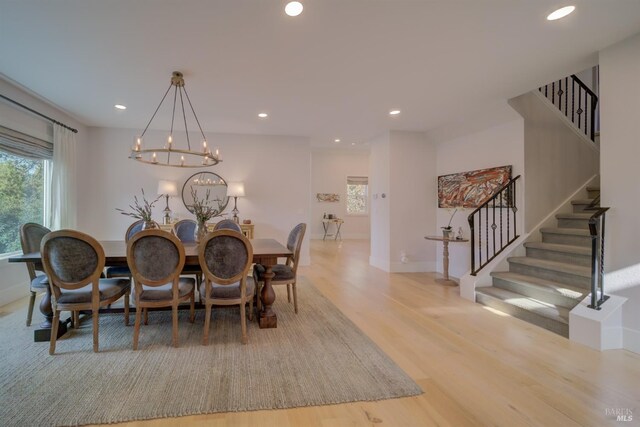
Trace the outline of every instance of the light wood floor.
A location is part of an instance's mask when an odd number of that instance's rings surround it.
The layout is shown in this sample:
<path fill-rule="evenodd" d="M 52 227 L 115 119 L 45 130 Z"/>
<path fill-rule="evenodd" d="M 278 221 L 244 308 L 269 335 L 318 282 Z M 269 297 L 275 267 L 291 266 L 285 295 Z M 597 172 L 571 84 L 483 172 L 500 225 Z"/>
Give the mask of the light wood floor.
<path fill-rule="evenodd" d="M 426 273 L 388 274 L 368 265 L 368 241 L 311 241 L 312 266 L 300 268 L 299 273 L 307 278 L 376 343 L 423 388 L 425 394 L 409 398 L 282 410 L 228 413 L 128 423 L 127 426 L 176 426 L 180 425 L 235 426 L 433 426 L 499 425 L 574 426 L 638 425 L 640 420 L 640 355 L 625 351 L 598 352 L 516 319 L 499 314 L 460 298 L 458 288 L 436 284 L 434 275 Z M 620 424 L 608 412 L 616 409 L 631 410 L 634 422 Z M 313 315 L 312 307 L 300 307 L 300 315 Z M 1 309 L 13 311 L 27 303 L 21 302 Z M 287 301 L 276 301 L 276 306 Z"/>

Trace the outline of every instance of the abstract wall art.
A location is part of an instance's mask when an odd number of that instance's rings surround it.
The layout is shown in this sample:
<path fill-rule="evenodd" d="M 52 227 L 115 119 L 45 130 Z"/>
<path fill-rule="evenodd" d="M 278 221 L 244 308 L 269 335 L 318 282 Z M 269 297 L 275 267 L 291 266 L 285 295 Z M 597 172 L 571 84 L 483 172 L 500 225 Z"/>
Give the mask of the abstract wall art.
<path fill-rule="evenodd" d="M 498 191 L 501 187 L 508 183 L 511 178 L 512 167 L 511 165 L 444 175 L 438 177 L 438 208 L 474 208 L 479 206 Z M 503 199 L 503 205 L 508 206 L 510 201 Z"/>
<path fill-rule="evenodd" d="M 333 193 L 317 193 L 316 197 L 318 202 L 339 202 L 340 198 L 339 194 Z"/>

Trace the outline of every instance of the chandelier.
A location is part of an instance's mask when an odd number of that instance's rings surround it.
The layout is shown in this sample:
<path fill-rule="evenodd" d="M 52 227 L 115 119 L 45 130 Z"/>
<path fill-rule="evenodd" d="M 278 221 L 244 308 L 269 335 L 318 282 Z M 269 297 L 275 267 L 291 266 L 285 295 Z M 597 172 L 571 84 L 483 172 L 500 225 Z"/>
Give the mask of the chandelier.
<path fill-rule="evenodd" d="M 130 158 L 140 162 L 155 165 L 178 167 L 193 168 L 214 166 L 222 161 L 217 148 L 214 155 L 207 144 L 205 136 L 186 90 L 182 72 L 173 71 L 170 85 L 141 135 L 135 137 L 134 144 L 132 148 Z M 172 88 L 174 88 L 173 95 L 173 106 L 170 131 L 165 146 L 147 149 L 143 144 L 143 138 L 150 125 Z M 202 136 L 201 150 L 192 149 L 187 122 L 187 118 L 185 110 L 185 99 L 190 108 Z M 176 115 L 176 105 L 179 100 L 186 137 L 186 149 L 177 148 L 174 142 L 174 126 Z"/>

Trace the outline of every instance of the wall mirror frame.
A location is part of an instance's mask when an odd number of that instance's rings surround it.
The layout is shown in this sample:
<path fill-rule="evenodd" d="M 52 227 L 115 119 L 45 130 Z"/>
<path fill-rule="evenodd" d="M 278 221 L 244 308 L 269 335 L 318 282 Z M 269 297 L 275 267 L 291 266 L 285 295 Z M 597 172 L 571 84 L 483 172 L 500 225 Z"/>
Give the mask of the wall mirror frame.
<path fill-rule="evenodd" d="M 227 183 L 222 177 L 215 173 L 202 171 L 190 176 L 185 182 L 182 189 L 182 200 L 187 210 L 193 214 L 193 209 L 192 205 L 194 200 L 192 191 L 193 189 L 196 196 L 199 200 L 205 200 L 207 191 L 209 191 L 209 205 L 219 209 L 219 214 L 222 214 L 228 204 L 229 198 L 227 195 Z"/>

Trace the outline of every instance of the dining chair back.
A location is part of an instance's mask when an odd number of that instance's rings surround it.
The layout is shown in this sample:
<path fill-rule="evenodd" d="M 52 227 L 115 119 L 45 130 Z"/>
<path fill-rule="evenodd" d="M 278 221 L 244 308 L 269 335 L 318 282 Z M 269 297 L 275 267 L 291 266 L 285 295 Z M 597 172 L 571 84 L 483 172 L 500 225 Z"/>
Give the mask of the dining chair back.
<path fill-rule="evenodd" d="M 223 230 L 223 229 L 236 231 L 237 232 L 242 233 L 242 231 L 240 225 L 230 219 L 224 219 L 214 225 L 214 230 Z"/>
<path fill-rule="evenodd" d="M 183 242 L 195 242 L 195 231 L 198 223 L 194 220 L 186 219 L 179 221 L 173 225 L 173 233 Z"/>
<path fill-rule="evenodd" d="M 122 277 L 126 278 L 131 279 L 131 272 L 128 266 L 111 266 L 106 269 L 106 278 Z M 125 242 L 128 242 L 132 236 L 139 232 L 143 230 L 144 222 L 143 220 L 138 220 L 129 225 L 125 233 Z M 154 222 L 154 224 L 158 224 Z"/>
<path fill-rule="evenodd" d="M 291 256 L 287 257 L 285 264 L 277 264 L 271 267 L 274 275 L 271 281 L 271 285 L 281 285 L 283 284 L 287 286 L 287 292 L 288 302 L 291 302 L 293 293 L 294 312 L 298 314 L 297 289 L 296 285 L 297 281 L 297 270 L 300 257 L 300 252 L 306 229 L 306 223 L 300 223 L 293 228 L 289 234 L 287 241 L 287 248 L 292 252 Z M 267 268 L 257 263 L 254 267 L 254 278 L 257 288 L 258 295 L 264 282 L 264 275 Z M 258 297 L 258 309 L 261 310 L 261 301 Z"/>
<path fill-rule="evenodd" d="M 203 339 L 203 346 L 208 344 L 209 331 L 212 305 L 240 305 L 241 332 L 243 345 L 247 343 L 247 331 L 245 315 L 246 302 L 250 303 L 249 318 L 252 319 L 253 303 L 255 292 L 255 285 L 252 278 L 247 276 L 253 259 L 253 249 L 249 240 L 243 234 L 227 229 L 221 229 L 207 235 L 204 240 L 200 243 L 198 252 L 199 260 L 204 276 L 204 280 L 199 289 L 201 301 L 205 303 L 205 321 Z"/>
<path fill-rule="evenodd" d="M 185 263 L 185 253 L 183 245 L 175 235 L 159 229 L 142 230 L 132 236 L 127 245 L 127 260 L 134 282 L 134 299 L 136 307 L 136 313 L 133 346 L 134 350 L 138 348 L 138 343 L 142 310 L 145 310 L 145 323 L 147 323 L 147 312 L 149 308 L 171 306 L 173 321 L 173 346 L 178 347 L 178 306 L 180 302 L 190 300 L 191 315 L 190 322 L 194 320 L 194 295 L 195 281 L 191 278 L 179 278 Z"/>
<path fill-rule="evenodd" d="M 30 262 L 26 264 L 30 281 L 30 296 L 26 322 L 27 327 L 31 325 L 34 306 L 37 292 L 46 291 L 49 286 L 48 280 L 41 262 Z M 41 242 L 44 236 L 52 230 L 36 223 L 25 223 L 20 228 L 20 238 L 23 254 L 39 252 Z M 39 271 L 43 274 L 38 274 Z"/>
<path fill-rule="evenodd" d="M 99 307 L 109 305 L 125 295 L 125 324 L 128 324 L 130 281 L 123 279 L 100 279 L 105 263 L 105 255 L 102 247 L 97 240 L 86 234 L 72 230 L 61 230 L 49 233 L 42 239 L 40 250 L 45 271 L 49 278 L 52 297 L 52 307 L 54 314 L 51 333 L 50 354 L 54 354 L 56 343 L 60 312 L 65 311 L 77 312 L 81 310 L 91 310 L 93 315 L 93 351 L 98 352 L 98 345 Z"/>

